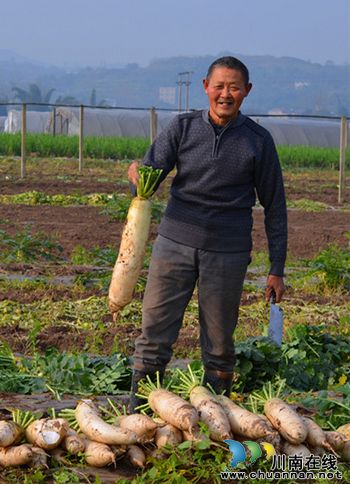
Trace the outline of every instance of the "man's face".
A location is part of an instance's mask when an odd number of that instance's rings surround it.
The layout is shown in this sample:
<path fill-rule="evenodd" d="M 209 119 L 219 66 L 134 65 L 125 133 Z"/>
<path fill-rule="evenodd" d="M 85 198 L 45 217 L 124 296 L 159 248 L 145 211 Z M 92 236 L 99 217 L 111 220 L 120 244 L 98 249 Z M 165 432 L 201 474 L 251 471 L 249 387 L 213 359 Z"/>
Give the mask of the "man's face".
<path fill-rule="evenodd" d="M 210 108 L 209 113 L 212 120 L 215 124 L 224 125 L 233 118 L 237 116 L 240 107 L 244 99 L 249 93 L 251 88 L 251 84 L 245 84 L 242 74 L 240 71 L 221 66 L 215 67 L 209 79 L 204 79 L 203 82 L 204 89 L 208 97 Z"/>

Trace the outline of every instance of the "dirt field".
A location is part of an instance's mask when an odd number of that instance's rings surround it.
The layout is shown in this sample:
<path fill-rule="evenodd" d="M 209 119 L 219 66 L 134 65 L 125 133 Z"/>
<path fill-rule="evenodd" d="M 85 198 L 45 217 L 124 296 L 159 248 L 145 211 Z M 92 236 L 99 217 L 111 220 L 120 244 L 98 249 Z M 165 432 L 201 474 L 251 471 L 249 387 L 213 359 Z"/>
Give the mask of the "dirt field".
<path fill-rule="evenodd" d="M 63 256 L 69 259 L 73 249 L 78 245 L 88 248 L 112 246 L 118 249 L 123 223 L 111 221 L 107 215 L 101 214 L 101 208 L 88 206 L 64 207 L 46 206 L 0 205 L 0 213 L 1 227 L 12 235 L 22 230 L 29 222 L 35 230 L 52 236 L 64 249 Z M 349 243 L 346 234 L 350 229 L 350 213 L 337 205 L 336 172 L 331 178 L 327 173 L 322 180 L 318 174 L 285 176 L 286 193 L 289 200 L 307 199 L 325 203 L 333 208 L 319 212 L 307 212 L 294 209 L 289 210 L 289 259 L 311 258 L 330 243 L 336 243 L 344 247 Z M 125 183 L 98 181 L 91 176 L 77 177 L 69 181 L 46 176 L 40 178 L 37 174 L 25 180 L 7 180 L 4 176 L 0 185 L 0 194 L 15 194 L 34 190 L 50 194 L 67 194 L 110 193 L 129 190 Z M 94 295 L 104 295 L 100 290 L 87 288 L 75 291 L 73 296 L 69 288 L 51 287 L 27 292 L 17 288 L 8 288 L 0 293 L 0 300 L 11 300 L 27 303 L 45 298 L 53 301 L 68 298 L 82 299 Z M 38 335 L 40 349 L 44 350 L 51 345 L 63 349 L 76 349 L 83 348 L 85 339 L 90 335 L 81 331 L 73 334 L 68 328 L 51 326 Z M 130 326 L 109 327 L 105 335 L 106 349 L 110 346 L 117 336 L 132 352 L 132 343 L 128 345 L 127 341 L 133 341 L 140 329 Z M 12 275 L 37 276 L 45 273 L 46 268 L 36 264 L 1 264 L 0 274 Z M 25 347 L 27 331 L 13 326 L 10 331 L 4 326 L 0 331 L 0 338 L 8 341 L 14 351 L 22 352 Z M 254 209 L 253 250 L 258 251 L 267 249 L 262 209 Z M 62 276 L 83 274 L 88 268 L 63 264 L 54 267 L 55 276 Z M 188 328 L 180 334 L 179 346 L 190 347 L 197 344 L 198 335 L 193 329 Z M 243 305 L 251 302 L 252 294 L 243 294 Z M 158 226 L 152 225 L 151 238 L 155 237 Z M 111 322 L 111 317 L 105 316 L 107 325 Z"/>

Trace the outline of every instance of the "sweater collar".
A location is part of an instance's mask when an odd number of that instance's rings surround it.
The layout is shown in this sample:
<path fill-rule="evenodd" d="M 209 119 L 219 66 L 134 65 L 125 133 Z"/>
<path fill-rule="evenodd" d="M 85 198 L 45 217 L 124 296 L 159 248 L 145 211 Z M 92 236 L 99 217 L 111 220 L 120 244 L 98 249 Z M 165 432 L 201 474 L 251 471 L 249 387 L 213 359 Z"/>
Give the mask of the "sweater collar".
<path fill-rule="evenodd" d="M 239 110 L 237 117 L 233 119 L 222 128 L 229 128 L 237 127 L 241 125 L 245 122 L 246 118 L 245 114 L 244 116 Z M 210 124 L 209 117 L 209 111 L 210 110 L 206 109 L 202 111 L 202 116 L 204 121 L 208 124 Z"/>

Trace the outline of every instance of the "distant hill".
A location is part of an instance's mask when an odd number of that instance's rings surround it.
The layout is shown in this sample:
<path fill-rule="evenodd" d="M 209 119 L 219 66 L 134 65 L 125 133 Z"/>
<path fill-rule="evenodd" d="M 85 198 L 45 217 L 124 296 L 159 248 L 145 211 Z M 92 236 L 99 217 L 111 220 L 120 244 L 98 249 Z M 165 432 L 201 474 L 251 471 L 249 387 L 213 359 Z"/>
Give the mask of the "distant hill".
<path fill-rule="evenodd" d="M 91 67 L 81 68 L 71 71 L 53 66 L 36 64 L 9 51 L 0 50 L 0 98 L 7 96 L 10 100 L 13 96 L 12 87 L 17 86 L 26 89 L 30 83 L 36 83 L 44 91 L 55 88 L 55 95 L 72 96 L 84 103 L 90 103 L 92 89 L 96 90 L 97 100 L 104 99 L 111 105 L 130 107 L 146 107 L 155 106 L 161 108 L 178 109 L 178 72 L 192 71 L 189 89 L 189 108 L 201 108 L 208 104 L 202 88 L 202 80 L 210 63 L 214 60 L 215 56 L 187 57 L 177 57 L 153 60 L 146 68 L 135 64 L 129 64 L 122 68 Z M 244 111 L 248 113 L 258 113 L 279 112 L 303 114 L 350 115 L 350 65 L 335 65 L 329 62 L 323 65 L 289 57 L 257 56 L 246 56 L 233 53 L 249 67 L 253 88 L 245 103 Z M 184 107 L 186 86 L 183 85 L 182 107 Z"/>

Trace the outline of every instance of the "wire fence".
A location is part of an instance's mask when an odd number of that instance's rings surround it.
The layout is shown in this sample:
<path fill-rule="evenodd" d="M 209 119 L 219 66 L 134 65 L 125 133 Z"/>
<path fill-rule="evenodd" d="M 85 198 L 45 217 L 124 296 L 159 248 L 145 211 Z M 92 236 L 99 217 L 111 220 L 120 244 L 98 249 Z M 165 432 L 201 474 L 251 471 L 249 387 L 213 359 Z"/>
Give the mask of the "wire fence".
<path fill-rule="evenodd" d="M 151 108 L 139 107 L 107 106 L 102 106 L 75 104 L 58 104 L 35 102 L 22 103 L 16 102 L 7 102 L 5 103 L 0 103 L 0 106 L 15 106 L 21 108 L 21 178 L 26 178 L 26 160 L 27 156 L 26 149 L 27 121 L 27 116 L 28 106 L 35 106 L 51 108 L 49 111 L 51 119 L 50 132 L 54 137 L 58 134 L 57 125 L 57 108 L 66 108 L 70 109 L 74 108 L 79 110 L 78 129 L 79 146 L 78 169 L 79 173 L 83 172 L 84 156 L 84 137 L 85 109 L 114 110 L 134 111 L 149 112 L 149 136 L 151 144 L 157 135 L 158 129 L 158 112 L 171 112 L 175 114 L 174 109 L 149 107 Z M 350 118 L 346 116 L 283 114 L 249 113 L 248 116 L 256 118 L 259 123 L 259 118 L 282 118 L 313 119 L 338 121 L 340 126 L 339 145 L 339 181 L 338 202 L 343 204 L 346 185 L 345 177 L 346 149 L 348 145 L 348 121 Z M 62 118 L 61 119 L 60 134 L 63 130 Z"/>

